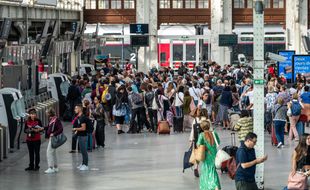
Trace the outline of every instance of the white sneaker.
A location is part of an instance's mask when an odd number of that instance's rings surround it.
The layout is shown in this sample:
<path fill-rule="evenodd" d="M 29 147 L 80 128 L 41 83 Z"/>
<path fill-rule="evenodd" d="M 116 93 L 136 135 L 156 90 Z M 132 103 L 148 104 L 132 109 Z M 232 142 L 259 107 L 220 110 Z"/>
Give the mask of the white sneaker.
<path fill-rule="evenodd" d="M 54 168 L 56 167 L 53 168 L 56 173 L 60 172 L 59 171 L 59 168 Z"/>
<path fill-rule="evenodd" d="M 80 167 L 80 171 L 88 171 L 89 169 L 89 167 L 85 165 L 83 165 Z"/>
<path fill-rule="evenodd" d="M 81 164 L 76 168 L 79 169 L 82 167 L 82 164 Z"/>
<path fill-rule="evenodd" d="M 278 142 L 277 148 L 280 148 L 282 146 L 282 142 L 280 142 L 279 144 Z"/>
<path fill-rule="evenodd" d="M 53 168 L 49 168 L 43 173 L 47 174 L 51 174 L 55 173 L 55 170 Z"/>

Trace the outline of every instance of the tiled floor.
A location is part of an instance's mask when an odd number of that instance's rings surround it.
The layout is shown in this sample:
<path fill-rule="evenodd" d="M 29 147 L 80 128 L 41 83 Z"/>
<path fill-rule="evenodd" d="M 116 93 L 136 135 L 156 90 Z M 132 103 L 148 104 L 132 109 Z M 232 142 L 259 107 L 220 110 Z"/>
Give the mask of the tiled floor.
<path fill-rule="evenodd" d="M 106 149 L 96 150 L 89 154 L 90 163 L 89 164 L 91 170 L 87 172 L 81 172 L 76 169 L 81 159 L 81 154 L 68 154 L 71 144 L 71 139 L 63 146 L 58 150 L 58 154 L 60 171 L 58 174 L 46 175 L 43 173 L 47 165 L 45 153 L 47 143 L 43 144 L 41 150 L 41 168 L 40 172 L 25 172 L 24 169 L 28 164 L 28 157 L 25 144 L 18 153 L 10 155 L 10 158 L 0 163 L 0 180 L 1 190 L 75 190 L 73 189 L 110 190 L 122 189 L 129 190 L 167 190 L 190 190 L 199 189 L 199 180 L 193 176 L 193 172 L 189 169 L 184 173 L 182 173 L 182 165 L 183 153 L 189 146 L 188 139 L 189 133 L 178 134 L 174 134 L 167 136 L 160 136 L 148 133 L 131 135 L 127 134 L 120 135 L 116 135 L 115 130 L 111 128 L 106 128 Z M 287 178 L 290 168 L 290 160 L 291 154 L 296 143 L 287 144 L 286 148 L 280 150 L 271 146 L 270 140 L 270 136 L 266 133 L 265 144 L 265 151 L 269 155 L 269 159 L 265 165 L 265 189 L 274 190 L 282 190 L 286 184 Z M 234 190 L 234 181 L 230 180 L 225 174 L 220 175 L 223 190 Z M 230 133 L 227 131 L 218 130 L 222 140 L 222 144 L 226 145 L 230 143 Z M 70 126 L 66 123 L 66 134 L 71 138 Z"/>

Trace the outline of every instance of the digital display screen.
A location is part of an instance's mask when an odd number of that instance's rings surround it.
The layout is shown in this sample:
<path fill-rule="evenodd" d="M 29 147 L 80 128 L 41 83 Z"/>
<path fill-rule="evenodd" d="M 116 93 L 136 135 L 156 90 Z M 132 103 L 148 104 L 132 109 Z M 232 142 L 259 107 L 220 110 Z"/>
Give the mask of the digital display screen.
<path fill-rule="evenodd" d="M 130 36 L 131 40 L 131 45 L 134 46 L 145 47 L 149 46 L 149 36 L 147 35 L 132 35 Z"/>
<path fill-rule="evenodd" d="M 147 24 L 130 24 L 130 33 L 137 34 L 148 34 L 149 32 L 149 25 Z"/>
<path fill-rule="evenodd" d="M 219 46 L 233 46 L 238 44 L 238 35 L 234 34 L 220 34 L 219 37 Z"/>
<path fill-rule="evenodd" d="M 293 69 L 292 66 L 292 60 L 293 56 L 295 53 L 295 51 L 279 51 L 278 54 L 286 58 L 286 61 L 282 62 L 278 62 L 278 73 L 279 77 L 283 72 L 285 78 L 288 80 L 292 80 Z"/>
<path fill-rule="evenodd" d="M 298 73 L 302 74 L 307 78 L 305 79 L 310 80 L 310 55 L 294 55 L 293 58 L 293 72 L 294 82 L 296 79 L 296 77 Z"/>

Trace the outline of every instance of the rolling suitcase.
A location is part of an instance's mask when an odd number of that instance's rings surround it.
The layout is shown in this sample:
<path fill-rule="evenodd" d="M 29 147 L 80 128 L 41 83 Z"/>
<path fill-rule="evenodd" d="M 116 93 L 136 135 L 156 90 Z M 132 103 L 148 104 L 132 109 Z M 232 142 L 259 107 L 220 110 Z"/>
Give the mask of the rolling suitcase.
<path fill-rule="evenodd" d="M 235 133 L 231 133 L 231 145 L 226 146 L 222 148 L 222 150 L 229 154 L 232 158 L 235 158 L 237 150 L 238 150 L 238 147 L 236 145 Z M 228 164 L 229 160 L 225 161 L 224 161 L 221 166 L 221 172 L 224 173 L 228 172 Z"/>
<path fill-rule="evenodd" d="M 271 143 L 273 146 L 277 146 L 278 143 L 275 132 L 275 127 L 272 123 L 271 128 Z"/>
<path fill-rule="evenodd" d="M 175 116 L 173 119 L 174 132 L 184 132 L 184 128 L 183 130 L 184 126 L 183 128 L 184 117 Z"/>

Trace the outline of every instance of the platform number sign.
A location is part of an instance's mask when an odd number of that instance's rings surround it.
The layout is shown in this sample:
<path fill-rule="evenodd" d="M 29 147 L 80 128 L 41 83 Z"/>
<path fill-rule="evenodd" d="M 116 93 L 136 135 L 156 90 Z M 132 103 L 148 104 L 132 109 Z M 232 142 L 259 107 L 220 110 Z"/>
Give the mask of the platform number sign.
<path fill-rule="evenodd" d="M 130 56 L 130 62 L 134 63 L 135 61 L 136 63 L 136 53 L 131 53 Z"/>

